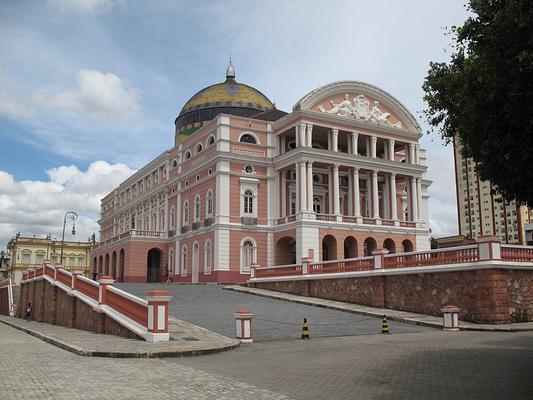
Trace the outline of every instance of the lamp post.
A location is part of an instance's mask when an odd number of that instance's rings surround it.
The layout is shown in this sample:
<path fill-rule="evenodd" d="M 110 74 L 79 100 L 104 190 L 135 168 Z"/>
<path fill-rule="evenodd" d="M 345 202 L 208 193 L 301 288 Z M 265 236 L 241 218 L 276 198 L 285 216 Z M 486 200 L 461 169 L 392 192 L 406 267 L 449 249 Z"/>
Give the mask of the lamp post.
<path fill-rule="evenodd" d="M 62 234 L 61 248 L 60 259 L 60 264 L 63 265 L 63 255 L 64 245 L 65 227 L 67 220 L 67 219 L 72 221 L 73 225 L 72 230 L 72 234 L 75 235 L 75 221 L 77 220 L 78 216 L 79 215 L 75 212 L 73 211 L 69 211 L 65 213 Z"/>

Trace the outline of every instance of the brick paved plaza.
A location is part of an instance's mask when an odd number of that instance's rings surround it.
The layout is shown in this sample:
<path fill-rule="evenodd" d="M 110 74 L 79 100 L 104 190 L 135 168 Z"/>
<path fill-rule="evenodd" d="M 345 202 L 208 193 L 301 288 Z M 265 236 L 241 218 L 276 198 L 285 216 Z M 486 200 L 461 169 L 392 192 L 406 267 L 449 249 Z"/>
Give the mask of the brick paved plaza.
<path fill-rule="evenodd" d="M 381 332 L 382 319 L 357 315 L 333 310 L 228 291 L 216 285 L 119 284 L 119 287 L 143 298 L 151 290 L 167 290 L 173 297 L 169 305 L 169 314 L 178 318 L 203 327 L 226 336 L 233 337 L 235 333 L 234 312 L 240 309 L 249 309 L 256 315 L 253 321 L 254 340 L 265 340 L 295 339 L 300 337 L 304 316 L 309 320 L 311 337 L 321 337 L 376 334 Z M 392 332 L 397 333 L 408 333 L 432 330 L 431 328 L 390 321 L 389 325 Z"/>
<path fill-rule="evenodd" d="M 260 342 L 221 354 L 188 358 L 162 359 L 115 359 L 84 357 L 67 352 L 0 323 L 0 368 L 2 375 L 0 382 L 0 399 L 302 399 L 533 399 L 533 383 L 530 378 L 533 361 L 533 333 L 445 332 L 435 330 L 397 335 L 374 335 L 313 339 L 309 341 L 292 340 Z"/>

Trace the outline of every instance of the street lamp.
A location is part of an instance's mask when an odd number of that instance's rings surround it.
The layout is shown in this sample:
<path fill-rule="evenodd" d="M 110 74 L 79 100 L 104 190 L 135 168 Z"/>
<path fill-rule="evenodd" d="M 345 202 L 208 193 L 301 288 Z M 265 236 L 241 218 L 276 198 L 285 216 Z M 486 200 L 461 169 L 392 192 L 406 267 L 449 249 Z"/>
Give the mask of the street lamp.
<path fill-rule="evenodd" d="M 69 211 L 65 213 L 62 234 L 61 248 L 60 259 L 60 264 L 63 265 L 63 257 L 64 243 L 65 227 L 67 220 L 71 220 L 73 224 L 72 229 L 72 235 L 75 235 L 75 221 L 77 220 L 78 216 L 79 215 L 75 212 L 73 211 Z"/>

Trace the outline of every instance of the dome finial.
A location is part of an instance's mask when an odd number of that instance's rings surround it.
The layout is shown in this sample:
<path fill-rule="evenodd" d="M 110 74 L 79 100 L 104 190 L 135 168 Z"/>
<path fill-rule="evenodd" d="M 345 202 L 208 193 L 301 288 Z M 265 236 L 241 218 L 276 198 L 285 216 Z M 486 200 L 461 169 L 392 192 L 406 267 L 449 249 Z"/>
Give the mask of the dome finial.
<path fill-rule="evenodd" d="M 235 79 L 235 70 L 232 64 L 231 53 L 231 49 L 230 51 L 229 64 L 226 71 L 226 78 L 229 79 Z"/>

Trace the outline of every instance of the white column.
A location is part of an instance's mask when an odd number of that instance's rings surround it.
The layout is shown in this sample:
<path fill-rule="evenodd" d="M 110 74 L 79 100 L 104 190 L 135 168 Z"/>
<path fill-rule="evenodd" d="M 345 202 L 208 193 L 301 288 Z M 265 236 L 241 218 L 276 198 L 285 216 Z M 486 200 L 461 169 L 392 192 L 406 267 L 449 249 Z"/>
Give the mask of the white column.
<path fill-rule="evenodd" d="M 390 140 L 388 141 L 389 149 L 389 160 L 394 161 L 394 152 L 395 142 L 394 140 Z"/>
<path fill-rule="evenodd" d="M 378 175 L 377 171 L 372 171 L 372 190 L 373 212 L 373 218 L 380 218 L 379 211 L 379 203 L 378 182 Z"/>
<path fill-rule="evenodd" d="M 306 179 L 306 163 L 304 162 L 299 162 L 299 182 L 297 182 L 299 188 L 300 196 L 300 210 L 304 212 L 307 208 L 307 192 L 306 188 L 307 184 Z"/>
<path fill-rule="evenodd" d="M 359 176 L 359 168 L 355 168 L 351 171 L 353 171 L 353 179 L 352 177 L 353 184 L 354 196 L 353 194 L 354 204 L 353 208 L 354 212 L 354 216 L 358 217 L 361 215 L 360 210 L 360 197 Z"/>
<path fill-rule="evenodd" d="M 412 210 L 411 216 L 413 221 L 417 221 L 418 219 L 418 214 L 417 195 L 416 178 L 412 177 L 410 178 L 411 190 L 410 196 L 411 198 L 411 212 Z"/>
<path fill-rule="evenodd" d="M 370 155 L 372 158 L 376 158 L 377 138 L 376 136 L 371 136 L 370 139 Z"/>
<path fill-rule="evenodd" d="M 415 145 L 413 144 L 409 144 L 409 163 L 414 164 L 415 164 L 415 149 L 414 151 Z"/>
<path fill-rule="evenodd" d="M 415 162 L 418 166 L 420 163 L 420 146 L 421 145 L 417 144 L 415 146 Z"/>
<path fill-rule="evenodd" d="M 357 155 L 358 155 L 358 134 L 357 132 L 353 132 L 351 133 L 352 145 L 352 154 Z"/>
<path fill-rule="evenodd" d="M 338 130 L 336 129 L 332 129 L 332 151 L 338 152 Z"/>
<path fill-rule="evenodd" d="M 313 211 L 313 199 L 314 195 L 313 190 L 313 179 L 312 162 L 308 160 L 307 165 L 307 210 L 309 211 Z"/>
<path fill-rule="evenodd" d="M 299 146 L 303 146 L 302 147 L 306 146 L 306 134 L 307 124 L 305 123 L 300 123 L 299 126 Z"/>
<path fill-rule="evenodd" d="M 419 219 L 422 219 L 422 195 L 421 178 L 416 178 L 417 194 L 417 206 L 418 206 L 417 210 L 418 214 L 417 214 Z"/>
<path fill-rule="evenodd" d="M 395 220 L 398 219 L 397 212 L 397 207 L 396 180 L 396 174 L 392 173 L 390 177 L 390 193 L 391 215 L 391 219 Z"/>
<path fill-rule="evenodd" d="M 287 216 L 287 210 L 286 212 L 287 202 L 286 204 L 287 198 L 287 194 L 286 175 L 287 171 L 283 170 L 281 172 L 280 170 L 281 178 L 280 176 L 281 186 L 280 190 L 281 192 L 280 194 L 281 200 L 280 217 L 283 217 Z"/>
<path fill-rule="evenodd" d="M 307 147 L 312 147 L 312 135 L 313 125 L 311 124 L 307 124 Z"/>
<path fill-rule="evenodd" d="M 333 213 L 336 215 L 340 215 L 340 208 L 339 187 L 339 167 L 338 165 L 334 165 L 332 166 L 333 178 Z"/>

